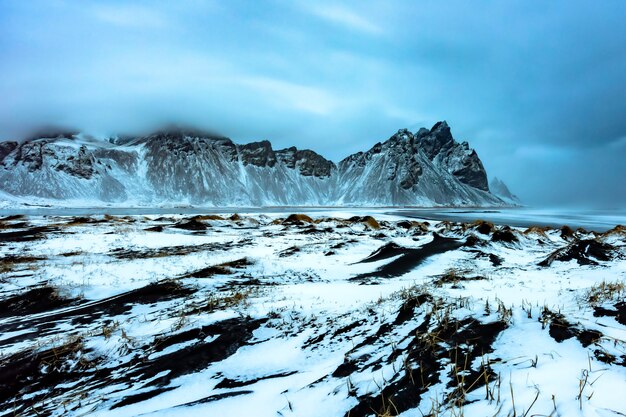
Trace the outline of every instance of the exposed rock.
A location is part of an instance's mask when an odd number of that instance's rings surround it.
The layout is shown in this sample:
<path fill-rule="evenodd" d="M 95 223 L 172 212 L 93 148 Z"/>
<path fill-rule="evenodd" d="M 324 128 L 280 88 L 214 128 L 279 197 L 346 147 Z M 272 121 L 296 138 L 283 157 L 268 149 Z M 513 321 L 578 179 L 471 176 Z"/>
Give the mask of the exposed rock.
<path fill-rule="evenodd" d="M 315 152 L 307 149 L 303 150 L 299 150 L 295 147 L 291 147 L 283 150 L 276 151 L 276 155 L 280 161 L 284 163 L 289 168 L 293 169 L 298 168 L 299 173 L 304 176 L 329 177 L 336 168 L 335 164 L 327 160 Z"/>
<path fill-rule="evenodd" d="M 260 167 L 273 167 L 276 163 L 276 156 L 271 146 L 270 142 L 265 140 L 260 142 L 254 142 L 239 146 L 242 163 L 245 165 L 251 164 Z"/>
<path fill-rule="evenodd" d="M 192 219 L 188 221 L 182 221 L 174 225 L 173 227 L 180 229 L 196 231 L 199 231 L 206 230 L 209 226 L 205 223 L 196 219 Z"/>
<path fill-rule="evenodd" d="M 519 239 L 511 228 L 507 226 L 504 226 L 493 233 L 491 240 L 494 242 L 503 242 L 510 243 L 517 242 Z"/>
<path fill-rule="evenodd" d="M 600 242 L 594 239 L 588 239 L 584 240 L 577 240 L 565 247 L 557 250 L 550 254 L 546 259 L 539 263 L 539 266 L 549 266 L 555 261 L 567 261 L 576 260 L 579 265 L 597 265 L 599 261 L 608 261 L 613 259 L 615 252 L 614 248 L 608 244 Z"/>
<path fill-rule="evenodd" d="M 14 141 L 8 141 L 6 142 L 0 142 L 0 163 L 4 161 L 5 157 L 15 150 L 18 146 L 18 143 Z"/>
<path fill-rule="evenodd" d="M 87 153 L 86 147 L 82 146 L 81 145 L 76 156 L 70 156 L 64 161 L 58 163 L 54 168 L 60 171 L 64 171 L 71 175 L 87 179 L 91 178 L 94 172 L 93 165 L 94 161 L 92 156 Z"/>

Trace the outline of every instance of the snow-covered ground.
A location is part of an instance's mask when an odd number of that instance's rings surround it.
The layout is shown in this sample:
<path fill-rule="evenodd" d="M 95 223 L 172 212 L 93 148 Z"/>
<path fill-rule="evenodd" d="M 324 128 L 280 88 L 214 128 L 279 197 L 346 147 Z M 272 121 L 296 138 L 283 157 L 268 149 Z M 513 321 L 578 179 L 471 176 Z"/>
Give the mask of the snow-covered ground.
<path fill-rule="evenodd" d="M 53 216 L 5 217 L 0 222 L 0 415 L 185 416 L 189 415 L 252 416 L 619 416 L 626 415 L 626 229 L 618 228 L 602 233 L 543 228 L 521 229 L 482 223 L 425 222 L 377 212 L 374 218 L 344 211 L 320 211 L 291 217 L 284 213 L 249 214 L 96 216 L 84 217 Z"/>

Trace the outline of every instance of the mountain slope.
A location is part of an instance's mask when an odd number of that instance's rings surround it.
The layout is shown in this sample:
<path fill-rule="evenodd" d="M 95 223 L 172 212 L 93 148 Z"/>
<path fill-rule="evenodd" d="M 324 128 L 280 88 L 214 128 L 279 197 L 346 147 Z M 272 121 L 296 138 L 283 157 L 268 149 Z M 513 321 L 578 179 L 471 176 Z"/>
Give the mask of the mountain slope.
<path fill-rule="evenodd" d="M 459 143 L 454 140 L 446 122 L 439 122 L 431 129 L 420 129 L 416 134 L 402 129 L 386 141 L 375 145 L 370 150 L 350 155 L 337 165 L 310 150 L 300 150 L 294 147 L 275 151 L 268 140 L 239 145 L 227 138 L 196 131 L 171 129 L 144 136 L 100 141 L 81 134 L 54 134 L 24 141 L 0 143 L 0 190 L 12 196 L 49 200 L 53 203 L 76 204 L 93 204 L 112 203 L 130 205 L 150 205 L 168 203 L 224 206 L 297 205 L 504 205 L 503 201 L 489 192 L 486 172 L 475 151 L 465 142 Z"/>
<path fill-rule="evenodd" d="M 521 201 L 516 195 L 511 192 L 506 184 L 502 181 L 496 177 L 493 177 L 489 185 L 492 193 L 507 203 L 511 205 L 520 205 Z"/>

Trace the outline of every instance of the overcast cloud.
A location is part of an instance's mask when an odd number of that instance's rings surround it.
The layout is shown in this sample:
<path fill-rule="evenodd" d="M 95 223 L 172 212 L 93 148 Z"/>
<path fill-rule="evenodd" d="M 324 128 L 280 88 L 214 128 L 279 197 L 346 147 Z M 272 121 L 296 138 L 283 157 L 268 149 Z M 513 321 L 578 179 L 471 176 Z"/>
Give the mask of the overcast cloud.
<path fill-rule="evenodd" d="M 5 0 L 0 2 L 0 139 L 19 138 L 40 125 L 68 125 L 100 135 L 138 131 L 175 121 L 217 131 L 242 142 L 269 138 L 277 148 L 293 145 L 311 148 L 336 161 L 353 152 L 367 149 L 405 126 L 414 131 L 444 119 L 450 123 L 454 136 L 476 148 L 490 175 L 502 178 L 527 203 L 540 206 L 573 205 L 626 207 L 626 27 L 626 1 L 509 1 L 505 2 L 375 1 L 334 2 L 284 1 L 123 1 Z"/>

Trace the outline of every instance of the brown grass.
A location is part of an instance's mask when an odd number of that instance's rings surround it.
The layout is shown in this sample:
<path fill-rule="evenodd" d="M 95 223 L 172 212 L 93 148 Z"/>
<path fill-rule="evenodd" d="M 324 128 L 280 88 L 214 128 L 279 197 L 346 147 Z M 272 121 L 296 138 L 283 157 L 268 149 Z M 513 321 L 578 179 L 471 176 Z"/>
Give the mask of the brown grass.
<path fill-rule="evenodd" d="M 249 299 L 253 292 L 251 288 L 237 291 L 232 291 L 225 294 L 211 295 L 208 299 L 204 310 L 210 312 L 231 308 L 240 307 L 249 305 Z"/>
<path fill-rule="evenodd" d="M 366 216 L 362 218 L 362 223 L 369 227 L 369 228 L 377 230 L 381 227 L 377 220 L 371 216 Z"/>
<path fill-rule="evenodd" d="M 14 271 L 18 265 L 30 264 L 32 265 L 28 265 L 29 270 L 34 268 L 33 264 L 38 261 L 45 260 L 45 257 L 25 256 L 10 255 L 3 257 L 0 261 L 0 273 L 8 273 Z"/>
<path fill-rule="evenodd" d="M 282 224 L 289 224 L 308 223 L 314 223 L 313 219 L 307 215 L 305 214 L 290 214 L 286 219 L 282 221 Z"/>
<path fill-rule="evenodd" d="M 547 237 L 545 232 L 551 229 L 548 227 L 546 227 L 532 226 L 528 228 L 522 233 L 525 235 L 538 235 L 543 237 Z"/>
<path fill-rule="evenodd" d="M 194 216 L 192 219 L 200 221 L 215 220 L 220 220 L 222 221 L 227 220 L 223 217 L 218 215 L 197 215 L 199 216 Z M 231 220 L 240 220 L 239 216 L 235 214 L 231 217 Z M 234 216 L 235 216 L 239 217 L 237 219 L 233 219 Z"/>
<path fill-rule="evenodd" d="M 589 288 L 589 289 L 585 295 L 585 298 L 588 303 L 592 305 L 596 305 L 604 303 L 604 302 L 622 299 L 626 296 L 626 284 L 622 281 L 611 282 L 603 281 Z"/>
<path fill-rule="evenodd" d="M 354 216 L 346 221 L 350 224 L 361 223 L 370 228 L 370 229 L 377 230 L 381 228 L 381 227 L 377 220 L 371 216 Z"/>
<path fill-rule="evenodd" d="M 601 234 L 601 235 L 606 237 L 615 235 L 618 236 L 626 236 L 626 226 L 620 225 L 618 225 L 614 227 L 614 228 L 607 231 Z"/>

